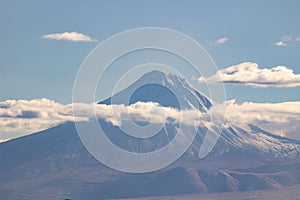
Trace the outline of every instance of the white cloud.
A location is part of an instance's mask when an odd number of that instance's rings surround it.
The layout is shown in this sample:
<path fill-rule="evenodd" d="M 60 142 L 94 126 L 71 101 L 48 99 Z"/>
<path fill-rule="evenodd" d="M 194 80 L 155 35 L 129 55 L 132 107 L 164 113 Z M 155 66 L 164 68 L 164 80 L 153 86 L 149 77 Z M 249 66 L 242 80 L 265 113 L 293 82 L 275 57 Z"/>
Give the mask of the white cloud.
<path fill-rule="evenodd" d="M 76 117 L 78 118 L 73 117 L 72 112 L 72 107 L 68 105 L 63 105 L 48 99 L 44 99 L 24 100 L 8 100 L 0 103 L 0 132 L 7 132 L 30 133 L 35 132 L 46 129 L 67 121 L 74 121 L 89 120 L 83 117 L 82 118 Z"/>
<path fill-rule="evenodd" d="M 282 41 L 277 41 L 279 42 L 275 42 L 274 45 L 277 46 L 281 47 L 285 46 L 289 46 L 288 45 L 286 42 Z"/>
<path fill-rule="evenodd" d="M 289 35 L 285 36 L 283 36 L 280 41 L 275 42 L 274 45 L 277 46 L 281 47 L 285 46 L 289 46 L 289 43 L 292 39 L 293 38 Z"/>
<path fill-rule="evenodd" d="M 49 34 L 43 36 L 44 39 L 61 40 L 65 40 L 75 42 L 97 42 L 97 39 L 91 38 L 90 36 L 80 33 L 73 31 L 75 32 L 65 32 L 61 33 Z"/>
<path fill-rule="evenodd" d="M 259 87 L 295 87 L 300 86 L 300 74 L 295 74 L 292 69 L 288 69 L 287 67 L 283 66 L 278 66 L 270 69 L 266 68 L 259 68 L 258 64 L 250 62 L 245 62 L 240 64 L 231 66 L 224 69 L 218 70 L 217 73 L 207 78 L 203 77 L 199 77 L 198 80 L 199 82 L 216 83 L 221 81 L 225 83 L 236 83 L 249 85 Z"/>
<path fill-rule="evenodd" d="M 188 124 L 195 124 L 199 123 L 200 112 L 195 110 L 187 110 L 182 112 L 170 107 L 163 107 L 158 104 L 159 103 L 147 102 L 148 103 L 138 102 L 129 106 L 121 105 L 86 104 L 80 103 L 63 105 L 48 99 L 23 100 L 8 100 L 0 103 L 0 133 L 18 133 L 23 134 L 41 131 L 68 121 L 88 121 L 95 118 L 95 117 L 104 119 L 116 126 L 120 126 L 123 121 L 133 119 L 139 121 L 150 121 L 153 123 L 163 123 L 171 119 L 172 119 L 172 123 L 182 122 Z M 73 107 L 75 111 L 76 116 L 73 116 Z"/>
<path fill-rule="evenodd" d="M 271 103 L 261 103 L 245 102 L 241 104 L 237 104 L 234 99 L 223 103 L 223 106 L 226 106 L 226 117 L 227 123 L 239 126 L 250 124 L 253 124 L 258 126 L 265 130 L 277 135 L 286 136 L 290 138 L 296 139 L 300 140 L 300 132 L 299 134 L 300 126 L 300 102 L 293 102 Z"/>
<path fill-rule="evenodd" d="M 210 45 L 219 45 L 227 43 L 229 40 L 229 38 L 227 37 L 224 37 L 220 38 L 214 41 L 205 41 Z"/>
<path fill-rule="evenodd" d="M 222 37 L 224 38 L 221 38 L 215 41 L 216 44 L 223 44 L 227 42 L 228 42 L 229 39 L 226 37 Z"/>
<path fill-rule="evenodd" d="M 296 40 L 296 42 L 300 42 L 300 37 L 297 37 Z"/>
<path fill-rule="evenodd" d="M 136 121 L 141 121 L 155 123 L 163 123 L 168 122 L 177 123 L 181 122 L 187 124 L 198 124 L 199 120 L 202 115 L 200 111 L 194 110 L 188 110 L 180 111 L 174 108 L 170 107 L 164 107 L 155 102 L 136 102 L 136 103 L 126 106 L 122 104 L 104 105 L 106 104 L 85 104 L 79 103 L 71 105 L 71 103 L 65 107 L 68 109 L 73 105 L 74 112 L 77 117 L 85 119 L 86 118 L 90 119 L 99 118 L 104 119 L 108 122 L 116 126 L 121 126 L 122 122 L 127 121 L 132 119 Z M 173 119 L 170 121 L 168 120 Z"/>
<path fill-rule="evenodd" d="M 48 99 L 35 99 L 33 100 L 8 100 L 0 103 L 0 134 L 18 133 L 19 136 L 43 130 L 60 124 L 69 121 L 87 121 L 95 117 L 104 119 L 108 122 L 116 126 L 120 126 L 125 121 L 132 119 L 139 121 L 146 121 L 154 123 L 165 123 L 163 122 L 175 123 L 180 122 L 194 125 L 198 123 L 208 125 L 210 120 L 209 114 L 213 112 L 217 115 L 222 113 L 224 106 L 226 106 L 226 123 L 239 126 L 250 124 L 256 125 L 272 133 L 280 135 L 286 135 L 293 138 L 300 139 L 300 135 L 298 130 L 300 130 L 300 102 L 268 103 L 258 103 L 246 102 L 240 105 L 233 100 L 214 105 L 207 115 L 195 110 L 186 110 L 182 111 L 169 107 L 161 107 L 158 103 L 150 102 L 138 102 L 129 106 L 121 105 L 85 104 L 78 103 L 74 104 L 63 105 Z M 73 117 L 73 106 L 77 117 Z M 5 139 L 11 139 L 7 137 L 1 139 L 0 143 Z"/>

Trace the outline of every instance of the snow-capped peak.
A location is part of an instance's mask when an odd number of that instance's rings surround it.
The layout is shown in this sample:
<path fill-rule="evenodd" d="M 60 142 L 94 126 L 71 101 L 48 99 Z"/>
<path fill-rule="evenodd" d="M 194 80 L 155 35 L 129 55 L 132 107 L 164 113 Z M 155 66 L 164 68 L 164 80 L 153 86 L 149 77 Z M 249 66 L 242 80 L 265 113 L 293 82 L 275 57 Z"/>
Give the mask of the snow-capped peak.
<path fill-rule="evenodd" d="M 178 109 L 186 109 L 193 108 L 205 111 L 211 107 L 212 101 L 202 94 L 193 88 L 182 78 L 176 75 L 169 73 L 165 73 L 157 70 L 153 70 L 153 71 L 146 73 L 142 76 L 135 82 L 122 91 L 107 99 L 98 103 L 103 104 L 123 104 L 128 105 L 139 101 L 144 102 L 148 102 L 150 101 L 157 102 L 161 105 L 174 107 Z"/>

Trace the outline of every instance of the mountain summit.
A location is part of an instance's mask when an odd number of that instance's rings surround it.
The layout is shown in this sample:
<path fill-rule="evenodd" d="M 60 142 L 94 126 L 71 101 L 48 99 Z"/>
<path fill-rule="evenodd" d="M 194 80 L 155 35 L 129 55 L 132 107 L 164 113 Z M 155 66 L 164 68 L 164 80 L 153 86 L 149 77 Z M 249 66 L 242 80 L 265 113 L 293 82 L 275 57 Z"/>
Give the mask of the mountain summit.
<path fill-rule="evenodd" d="M 210 127 L 200 126 L 192 145 L 182 157 L 170 166 L 154 173 L 138 174 L 130 174 L 118 172 L 103 165 L 91 156 L 85 148 L 78 137 L 74 123 L 70 122 L 30 135 L 0 144 L 0 189 L 1 199 L 96 199 L 142 197 L 171 195 L 239 191 L 270 189 L 276 189 L 300 184 L 300 142 L 271 134 L 254 125 L 247 125 L 247 129 L 241 128 L 240 124 L 226 125 L 215 147 L 205 159 L 198 159 L 198 153 L 206 133 Z M 142 77 L 122 91 L 107 99 L 98 103 L 103 104 L 122 104 L 129 105 L 139 101 L 146 102 L 157 102 L 161 105 L 182 109 L 196 108 L 203 112 L 207 112 L 214 104 L 209 98 L 194 89 L 183 79 L 178 76 L 157 71 L 153 71 L 143 75 Z M 155 136 L 142 140 L 128 136 L 118 126 L 114 126 L 104 120 L 98 120 L 102 127 L 111 141 L 125 150 L 138 153 L 152 151 L 162 147 L 170 142 L 176 133 L 176 125 L 169 124 Z"/>
<path fill-rule="evenodd" d="M 212 101 L 208 99 L 205 95 L 199 92 L 190 86 L 184 79 L 170 73 L 164 73 L 160 71 L 155 70 L 145 74 L 141 77 L 135 82 L 122 91 L 107 99 L 98 103 L 103 104 L 122 104 L 129 105 L 135 103 L 139 101 L 144 102 L 158 102 L 160 105 L 168 107 L 168 106 L 173 107 L 179 109 L 185 109 L 196 108 L 201 110 L 205 110 L 209 109 L 212 105 Z"/>

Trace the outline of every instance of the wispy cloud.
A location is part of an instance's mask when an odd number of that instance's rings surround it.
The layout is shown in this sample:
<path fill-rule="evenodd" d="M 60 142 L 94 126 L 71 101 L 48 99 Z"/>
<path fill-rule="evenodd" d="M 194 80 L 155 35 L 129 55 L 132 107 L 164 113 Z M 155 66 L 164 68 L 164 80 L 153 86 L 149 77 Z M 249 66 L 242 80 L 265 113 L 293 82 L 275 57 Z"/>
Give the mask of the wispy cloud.
<path fill-rule="evenodd" d="M 227 42 L 228 42 L 229 39 L 226 37 L 222 37 L 224 38 L 221 38 L 215 41 L 216 44 L 223 44 Z"/>
<path fill-rule="evenodd" d="M 285 36 L 284 36 L 281 38 L 282 39 L 274 43 L 275 46 L 283 47 L 284 46 L 290 46 L 290 43 L 292 39 L 292 36 L 289 35 Z"/>
<path fill-rule="evenodd" d="M 224 37 L 220 38 L 214 41 L 206 41 L 206 43 L 208 43 L 210 45 L 221 45 L 226 43 L 230 40 L 229 39 L 228 37 Z"/>
<path fill-rule="evenodd" d="M 240 64 L 228 67 L 224 69 L 219 70 L 213 75 L 209 77 L 199 77 L 198 80 L 199 82 L 216 83 L 221 81 L 225 83 L 235 83 L 249 85 L 257 87 L 295 87 L 300 86 L 300 74 L 295 74 L 292 69 L 290 69 L 284 66 L 278 66 L 270 69 L 266 68 L 259 68 L 258 63 L 245 62 Z"/>
<path fill-rule="evenodd" d="M 285 46 L 289 46 L 288 45 L 286 42 L 282 41 L 277 41 L 279 42 L 275 42 L 274 45 L 277 46 L 281 47 Z"/>
<path fill-rule="evenodd" d="M 74 31 L 75 32 L 68 32 L 58 33 L 43 35 L 42 37 L 45 39 L 59 40 L 63 40 L 75 42 L 97 42 L 97 39 L 95 39 L 87 35 Z"/>
<path fill-rule="evenodd" d="M 299 36 L 296 38 L 296 42 L 298 42 L 299 44 L 300 40 L 300 37 Z"/>

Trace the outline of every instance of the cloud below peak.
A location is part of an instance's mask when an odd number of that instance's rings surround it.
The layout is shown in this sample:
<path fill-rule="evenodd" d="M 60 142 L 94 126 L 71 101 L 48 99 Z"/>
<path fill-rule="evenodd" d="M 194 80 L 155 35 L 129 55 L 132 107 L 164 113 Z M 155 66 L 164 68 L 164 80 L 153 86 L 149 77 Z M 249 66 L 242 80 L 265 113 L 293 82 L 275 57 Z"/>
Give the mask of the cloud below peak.
<path fill-rule="evenodd" d="M 209 77 L 199 77 L 198 80 L 199 82 L 216 83 L 222 82 L 225 83 L 235 83 L 248 85 L 258 87 L 295 87 L 300 86 L 300 74 L 295 74 L 292 69 L 290 69 L 284 66 L 279 66 L 271 68 L 272 69 L 266 68 L 260 68 L 257 63 L 245 62 L 240 64 L 231 66 L 224 69 L 220 69 L 213 75 Z"/>
<path fill-rule="evenodd" d="M 263 103 L 245 102 L 241 104 L 237 104 L 234 100 L 225 101 L 222 105 L 226 107 L 226 119 L 230 124 L 235 125 L 242 125 L 253 124 L 262 128 L 272 133 L 277 135 L 284 136 L 294 139 L 300 140 L 299 127 L 300 129 L 300 102 L 292 102 L 270 103 Z"/>
<path fill-rule="evenodd" d="M 137 102 L 134 104 L 127 106 L 121 104 L 115 105 L 75 103 L 64 105 L 48 99 L 42 98 L 44 99 L 24 100 L 7 100 L 0 103 L 0 139 L 8 139 L 6 138 L 1 138 L 1 134 L 8 133 L 18 133 L 19 136 L 44 130 L 66 122 L 75 121 L 89 121 L 95 119 L 103 119 L 107 122 L 115 126 L 121 126 L 123 122 L 129 121 L 132 119 L 136 121 L 144 121 L 159 124 L 171 121 L 173 123 L 198 124 L 201 116 L 200 112 L 196 110 L 192 110 L 180 111 L 174 108 L 161 106 L 157 103 L 153 102 Z"/>
<path fill-rule="evenodd" d="M 206 114 L 193 109 L 181 111 L 170 107 L 164 107 L 154 102 L 140 102 L 127 106 L 121 104 L 117 105 L 91 104 L 80 103 L 63 105 L 48 99 L 35 99 L 33 100 L 9 100 L 0 102 L 0 142 L 4 142 L 4 140 L 36 132 L 70 121 L 88 121 L 97 118 L 103 119 L 107 122 L 115 126 L 120 126 L 125 122 L 131 120 L 148 122 L 161 124 L 162 123 L 182 123 L 194 125 L 199 125 L 204 124 L 209 125 L 210 121 L 210 112 L 222 116 L 225 107 L 226 115 L 225 113 L 226 124 L 235 126 L 237 125 L 247 129 L 247 124 L 254 124 L 272 133 L 300 140 L 299 130 L 300 128 L 300 102 L 264 103 L 245 102 L 239 105 L 233 100 L 226 101 L 221 104 L 215 104 Z M 14 136 L 9 136 L 11 132 L 17 134 Z M 73 110 L 76 114 L 74 117 Z"/>
<path fill-rule="evenodd" d="M 73 32 L 68 32 L 58 33 L 43 35 L 42 38 L 44 39 L 61 40 L 69 41 L 74 42 L 97 42 L 97 39 L 91 37 L 82 33 L 80 33 L 75 31 Z"/>

